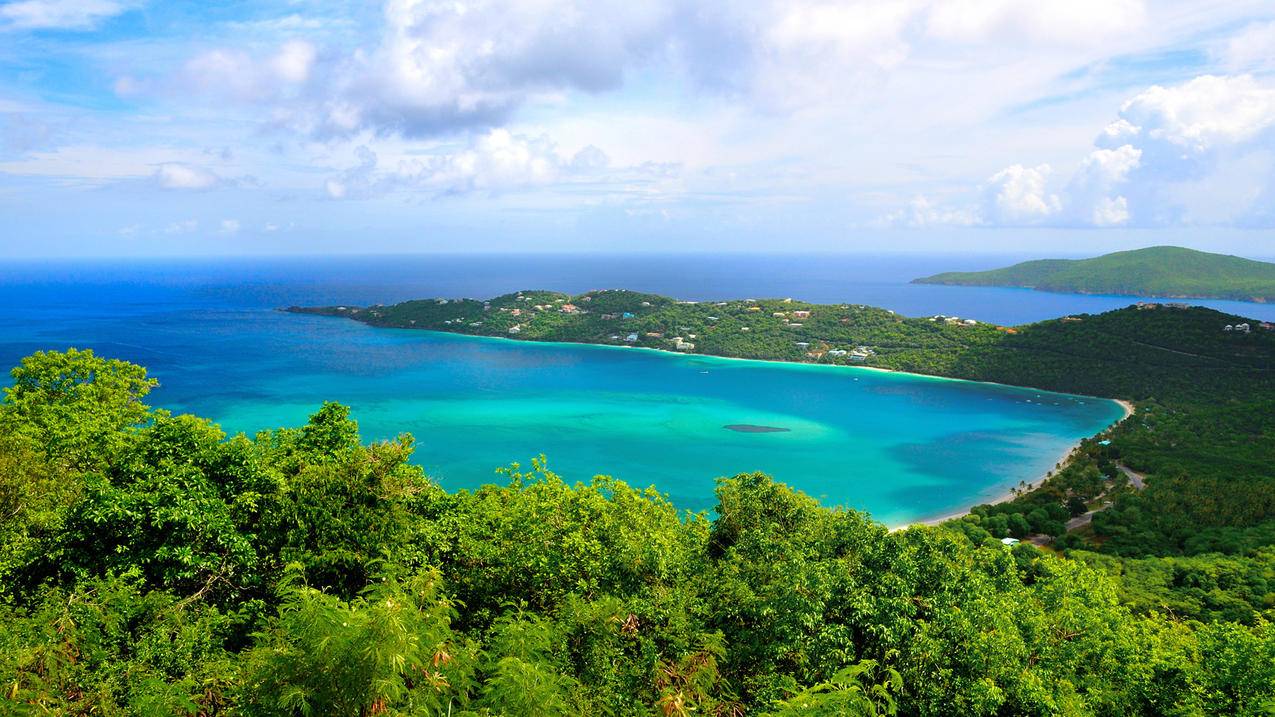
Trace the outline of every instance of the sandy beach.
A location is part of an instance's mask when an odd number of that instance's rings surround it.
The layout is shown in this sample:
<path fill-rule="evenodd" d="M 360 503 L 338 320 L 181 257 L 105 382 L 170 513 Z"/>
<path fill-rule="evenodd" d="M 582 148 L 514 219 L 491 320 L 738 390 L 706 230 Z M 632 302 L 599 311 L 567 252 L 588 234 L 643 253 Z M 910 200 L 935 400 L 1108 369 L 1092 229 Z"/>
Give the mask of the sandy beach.
<path fill-rule="evenodd" d="M 718 356 L 710 354 L 684 352 L 652 347 L 606 344 L 589 342 L 551 341 L 521 337 L 491 336 L 427 329 L 392 327 L 373 327 L 409 331 L 423 331 L 482 341 L 489 340 L 582 347 L 590 347 L 607 350 L 642 351 L 686 358 L 736 362 L 745 362 L 822 370 L 874 371 L 888 374 L 905 375 L 939 381 L 963 382 L 1041 391 L 1049 390 L 1001 383 L 915 373 L 873 366 L 836 364 Z M 1003 503 L 1015 499 L 1018 485 L 1013 485 L 985 500 L 981 500 L 964 509 L 920 520 L 890 526 L 890 530 L 898 530 L 917 525 L 934 525 L 969 514 L 971 508 L 975 505 Z M 1104 430 L 1108 430 L 1133 415 L 1134 407 L 1130 402 L 1120 399 L 1082 394 L 1066 394 L 1081 397 L 1113 401 L 1121 406 L 1124 415 Z M 1078 442 L 1059 455 L 1055 463 L 1060 466 L 1066 466 L 1079 446 Z M 1030 483 L 1035 486 L 1048 477 L 1047 471 Z M 743 427 L 743 432 L 752 432 L 753 427 Z M 741 427 L 728 427 L 731 430 L 741 430 Z"/>
<path fill-rule="evenodd" d="M 915 526 L 929 526 L 938 525 L 949 520 L 960 518 L 970 513 L 970 509 L 958 511 L 901 525 L 890 526 L 891 531 L 903 529 Z M 1135 407 L 1131 402 L 1121 399 L 1109 399 L 1120 405 L 1124 412 L 1123 416 L 1105 430 L 1109 430 L 1134 415 Z M 1010 501 L 1017 497 L 1016 490 L 1018 486 L 1014 486 L 989 500 L 981 502 L 975 505 L 992 504 L 997 504 Z M 1060 467 L 1064 467 L 1070 463 L 1076 451 L 1080 447 L 1078 442 L 1062 455 L 1057 462 Z M 1030 484 L 1037 486 L 1049 477 L 1049 471 Z"/>

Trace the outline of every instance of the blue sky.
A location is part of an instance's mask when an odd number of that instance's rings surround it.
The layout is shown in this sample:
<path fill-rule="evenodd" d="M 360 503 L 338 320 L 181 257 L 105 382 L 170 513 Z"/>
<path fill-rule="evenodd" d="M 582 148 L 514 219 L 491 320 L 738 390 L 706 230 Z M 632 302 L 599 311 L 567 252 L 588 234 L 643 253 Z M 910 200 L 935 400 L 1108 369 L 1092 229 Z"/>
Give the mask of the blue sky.
<path fill-rule="evenodd" d="M 675 0 L 596 0 L 317 2 L 147 2 L 143 0 L 15 0 L 0 3 L 0 246 L 6 256 L 96 256 L 467 251 L 970 251 L 1073 255 L 1167 242 L 1264 258 L 1275 256 L 1275 3 L 1126 0 L 799 0 L 720 4 Z"/>

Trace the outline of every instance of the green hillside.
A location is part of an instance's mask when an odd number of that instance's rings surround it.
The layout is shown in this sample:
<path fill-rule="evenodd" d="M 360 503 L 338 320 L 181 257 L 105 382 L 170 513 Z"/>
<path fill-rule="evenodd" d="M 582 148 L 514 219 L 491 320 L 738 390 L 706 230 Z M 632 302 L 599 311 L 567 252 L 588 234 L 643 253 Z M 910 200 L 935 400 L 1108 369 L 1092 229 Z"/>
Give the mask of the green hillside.
<path fill-rule="evenodd" d="M 754 299 L 694 303 L 617 289 L 575 295 L 528 290 L 489 299 L 420 299 L 390 306 L 291 308 L 291 312 L 339 316 L 379 327 L 426 329 L 474 335 L 640 347 L 719 356 L 875 367 L 1124 399 L 1138 403 L 1140 420 L 1124 422 L 1104 446 L 1094 441 L 1052 481 L 1040 486 L 1025 486 L 1021 499 L 996 506 L 984 528 L 995 538 L 1033 534 L 1062 535 L 1070 506 L 1114 504 L 1081 530 L 1070 532 L 1068 545 L 1093 547 L 1122 556 L 1193 554 L 1212 551 L 1241 553 L 1275 541 L 1275 477 L 1267 467 L 1275 463 L 1275 327 L 1203 307 L 1145 304 L 1096 315 L 1076 315 L 1013 328 L 946 317 L 906 318 L 884 309 L 852 304 L 820 305 L 789 299 Z M 1150 476 L 1146 491 L 1117 491 L 1117 463 Z M 1248 324 L 1248 330 L 1226 332 L 1225 326 Z M 1255 606 L 1266 606 L 1265 589 Z"/>
<path fill-rule="evenodd" d="M 231 717 L 403 717 L 729 716 L 1268 715 L 1275 704 L 1275 560 L 1269 539 L 1250 550 L 1135 557 L 1108 544 L 1160 548 L 1157 521 L 1179 496 L 1193 504 L 1186 521 L 1239 517 L 1219 501 L 1264 476 L 1270 456 L 1269 335 L 1233 335 L 1186 363 L 1156 363 L 1160 376 L 1197 373 L 1195 362 L 1224 364 L 1206 420 L 1190 402 L 1145 404 L 1110 442 L 1088 441 L 1081 464 L 1004 511 L 986 505 L 961 521 L 891 532 L 859 512 L 829 509 L 759 473 L 720 478 L 713 513 L 681 513 L 664 496 L 605 477 L 569 486 L 541 461 L 504 470 L 502 484 L 449 494 L 409 461 L 417 446 L 409 435 L 368 445 L 344 406 L 326 403 L 303 426 L 230 437 L 206 419 L 149 408 L 143 401 L 156 383 L 142 367 L 80 351 L 36 353 L 14 369 L 0 409 L 0 714 Z M 1222 318 L 1206 310 L 1128 311 L 1023 329 L 1021 344 L 991 360 L 989 371 L 1029 369 L 1035 345 L 1101 361 L 1111 329 L 1166 347 Z M 1052 500 L 1083 501 L 1090 483 L 1119 483 L 1101 471 L 1145 458 L 1151 486 L 1139 494 L 1117 484 L 1098 489 L 1116 502 L 1097 536 L 1102 553 L 1069 535 L 1062 554 L 999 540 L 1005 530 L 1023 536 L 1067 517 Z M 1229 461 L 1204 494 L 1179 492 L 1217 457 L 1205 449 L 1221 440 Z M 1269 519 L 1271 491 L 1252 488 L 1243 505 Z M 1171 461 L 1179 474 L 1158 471 L 1153 460 Z M 857 469 L 851 455 L 832 474 Z"/>
<path fill-rule="evenodd" d="M 604 477 L 569 486 L 538 459 L 475 491 L 446 492 L 410 460 L 418 446 L 410 435 L 366 446 L 346 407 L 325 403 L 304 426 L 230 437 L 206 419 L 149 408 L 143 401 L 156 383 L 142 367 L 80 351 L 36 353 L 14 369 L 0 408 L 0 714 L 257 716 L 828 715 L 1260 715 L 1275 703 L 1275 329 L 1230 330 L 1241 318 L 1202 308 L 1149 305 L 1006 328 L 942 319 L 908 319 L 871 307 L 766 300 L 694 304 L 615 290 L 577 296 L 530 291 L 486 301 L 423 300 L 394 306 L 309 310 L 382 325 L 578 341 L 628 339 L 667 348 L 670 331 L 705 352 L 842 361 L 837 346 L 853 346 L 867 365 L 1128 398 L 1138 402 L 1135 416 L 1089 440 L 1044 482 L 939 526 L 890 531 L 859 512 L 829 509 L 759 473 L 720 478 L 712 513 L 684 514 L 657 492 Z M 861 470 L 851 454 L 829 476 Z"/>
<path fill-rule="evenodd" d="M 1022 287 L 1054 292 L 1192 298 L 1213 298 L 1263 302 L 1275 300 L 1275 264 L 1177 247 L 1163 246 L 1114 253 L 1083 260 L 1044 260 L 1030 261 L 999 269 L 979 272 L 949 272 L 915 280 L 915 283 L 958 285 Z"/>

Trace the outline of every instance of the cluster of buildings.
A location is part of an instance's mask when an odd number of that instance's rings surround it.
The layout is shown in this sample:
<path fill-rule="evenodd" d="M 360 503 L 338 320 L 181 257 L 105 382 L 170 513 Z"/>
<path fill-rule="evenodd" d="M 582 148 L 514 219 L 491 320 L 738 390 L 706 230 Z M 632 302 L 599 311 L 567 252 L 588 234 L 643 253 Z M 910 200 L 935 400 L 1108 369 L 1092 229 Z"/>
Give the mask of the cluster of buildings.
<path fill-rule="evenodd" d="M 930 322 L 941 322 L 948 325 L 954 325 L 973 326 L 978 324 L 977 320 L 969 319 L 962 319 L 958 316 L 949 316 L 940 314 L 930 317 Z"/>
<path fill-rule="evenodd" d="M 867 346 L 860 346 L 850 350 L 842 349 L 833 349 L 826 352 L 826 356 L 833 358 L 846 357 L 853 362 L 862 362 L 871 356 L 875 355 L 875 351 Z"/>

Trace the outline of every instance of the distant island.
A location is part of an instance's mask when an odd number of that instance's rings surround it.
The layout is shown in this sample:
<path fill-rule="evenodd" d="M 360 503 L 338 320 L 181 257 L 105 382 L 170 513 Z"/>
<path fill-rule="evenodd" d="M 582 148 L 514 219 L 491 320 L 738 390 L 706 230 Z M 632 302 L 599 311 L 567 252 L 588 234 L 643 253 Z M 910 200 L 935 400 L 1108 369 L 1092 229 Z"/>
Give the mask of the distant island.
<path fill-rule="evenodd" d="M 1228 299 L 1263 303 L 1275 301 L 1275 264 L 1271 263 L 1171 246 L 1158 246 L 1078 260 L 1056 259 L 1029 261 L 994 270 L 975 272 L 948 272 L 917 279 L 912 283 L 976 286 L 1020 287 L 1052 292 L 1126 295 L 1147 297 Z"/>

